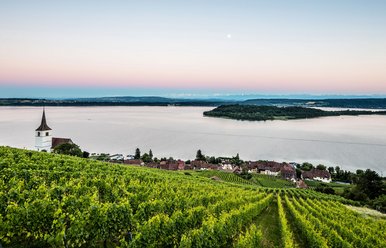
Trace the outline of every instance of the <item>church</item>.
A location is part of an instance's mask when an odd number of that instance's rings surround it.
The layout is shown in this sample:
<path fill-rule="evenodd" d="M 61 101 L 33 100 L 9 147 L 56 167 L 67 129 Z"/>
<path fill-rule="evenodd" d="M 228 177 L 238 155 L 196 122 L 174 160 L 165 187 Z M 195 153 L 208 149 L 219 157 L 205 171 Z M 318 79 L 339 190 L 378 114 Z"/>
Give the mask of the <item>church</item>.
<path fill-rule="evenodd" d="M 72 140 L 68 138 L 62 138 L 52 137 L 52 130 L 47 124 L 45 113 L 45 109 L 43 109 L 43 111 L 41 123 L 39 127 L 35 130 L 35 147 L 37 151 L 43 151 L 50 152 L 56 147 L 62 144 L 73 144 Z"/>

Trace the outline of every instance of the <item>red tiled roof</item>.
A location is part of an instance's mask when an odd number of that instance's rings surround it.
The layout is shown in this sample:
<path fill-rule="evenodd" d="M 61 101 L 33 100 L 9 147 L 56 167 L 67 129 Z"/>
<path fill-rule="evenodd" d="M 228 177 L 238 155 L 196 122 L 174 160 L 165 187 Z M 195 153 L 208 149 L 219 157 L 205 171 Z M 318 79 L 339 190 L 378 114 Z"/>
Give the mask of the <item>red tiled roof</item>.
<path fill-rule="evenodd" d="M 314 168 L 309 171 L 306 171 L 302 172 L 302 174 L 303 178 L 307 178 L 312 179 L 317 177 L 322 178 L 331 178 L 331 176 L 329 172 L 325 170 L 321 170 Z"/>
<path fill-rule="evenodd" d="M 58 146 L 64 144 L 73 144 L 72 140 L 69 138 L 61 138 L 53 137 L 52 140 L 52 149 L 53 149 Z"/>
<path fill-rule="evenodd" d="M 139 165 L 140 165 L 144 162 L 142 160 L 138 159 L 127 159 L 129 160 L 124 160 L 124 164 Z"/>

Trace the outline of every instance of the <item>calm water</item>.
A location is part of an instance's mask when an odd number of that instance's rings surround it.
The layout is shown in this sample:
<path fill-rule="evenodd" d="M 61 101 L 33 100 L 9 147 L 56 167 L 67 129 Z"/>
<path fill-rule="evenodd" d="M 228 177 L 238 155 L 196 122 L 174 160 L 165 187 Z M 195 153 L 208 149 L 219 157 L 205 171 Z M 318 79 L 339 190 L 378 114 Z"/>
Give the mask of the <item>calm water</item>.
<path fill-rule="evenodd" d="M 203 117 L 202 112 L 211 109 L 206 107 L 50 107 L 46 109 L 48 125 L 53 129 L 55 137 L 69 137 L 83 149 L 92 152 L 100 152 L 132 154 L 137 146 L 144 152 L 151 148 L 156 157 L 171 156 L 176 158 L 193 159 L 197 150 L 201 148 L 206 155 L 228 156 L 240 153 L 241 158 L 247 160 L 267 159 L 268 160 L 322 163 L 329 166 L 340 166 L 346 169 L 354 170 L 358 168 L 371 168 L 380 172 L 386 173 L 386 116 L 362 116 L 328 117 L 304 120 L 255 122 L 241 121 Z M 40 124 L 42 109 L 33 107 L 0 107 L 0 145 L 34 149 L 34 131 Z"/>

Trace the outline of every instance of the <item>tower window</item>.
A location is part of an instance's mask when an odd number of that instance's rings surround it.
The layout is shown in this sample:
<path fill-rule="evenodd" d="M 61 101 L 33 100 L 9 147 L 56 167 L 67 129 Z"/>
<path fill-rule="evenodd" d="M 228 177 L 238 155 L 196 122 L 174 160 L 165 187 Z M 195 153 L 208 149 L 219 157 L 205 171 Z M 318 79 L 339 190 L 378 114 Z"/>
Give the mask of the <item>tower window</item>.
<path fill-rule="evenodd" d="M 38 136 L 40 136 L 40 132 L 38 132 Z"/>
<path fill-rule="evenodd" d="M 49 132 L 46 132 L 46 136 L 49 136 Z"/>

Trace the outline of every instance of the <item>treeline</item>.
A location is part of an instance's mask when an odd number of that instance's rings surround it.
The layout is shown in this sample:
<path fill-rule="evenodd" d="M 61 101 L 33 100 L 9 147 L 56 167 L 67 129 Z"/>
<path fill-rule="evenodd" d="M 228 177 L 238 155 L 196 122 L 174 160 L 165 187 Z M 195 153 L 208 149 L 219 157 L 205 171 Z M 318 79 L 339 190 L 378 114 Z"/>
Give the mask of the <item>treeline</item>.
<path fill-rule="evenodd" d="M 288 107 L 265 106 L 247 105 L 234 104 L 232 105 L 222 105 L 212 110 L 203 112 L 204 116 L 215 117 L 220 117 L 233 119 L 240 120 L 261 121 L 270 120 L 276 120 L 280 119 L 282 120 L 297 119 L 312 118 L 330 116 L 353 115 L 375 115 L 373 114 L 385 115 L 386 111 L 354 111 L 350 110 L 338 111 L 326 111 L 318 109 L 303 107 L 292 106 Z"/>
<path fill-rule="evenodd" d="M 144 97 L 146 98 L 137 98 L 139 99 L 131 98 L 126 100 L 110 98 L 106 99 L 101 98 L 101 99 L 96 98 L 88 99 L 87 98 L 83 99 L 30 99 L 8 98 L 0 98 L 0 106 L 81 106 L 147 106 L 167 106 L 171 105 L 180 106 L 217 106 L 221 104 L 225 104 L 226 101 L 217 100 L 219 101 L 206 100 L 182 99 L 160 98 L 151 99 Z"/>

